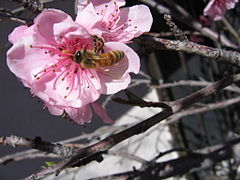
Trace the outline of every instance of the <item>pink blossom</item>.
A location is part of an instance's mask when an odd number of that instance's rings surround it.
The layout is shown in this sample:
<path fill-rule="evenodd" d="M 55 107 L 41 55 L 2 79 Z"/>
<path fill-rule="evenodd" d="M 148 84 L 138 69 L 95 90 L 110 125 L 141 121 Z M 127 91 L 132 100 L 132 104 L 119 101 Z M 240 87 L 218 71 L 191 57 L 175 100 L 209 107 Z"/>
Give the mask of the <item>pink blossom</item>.
<path fill-rule="evenodd" d="M 219 20 L 223 17 L 226 10 L 234 8 L 236 3 L 239 1 L 237 0 L 210 0 L 206 7 L 205 7 L 204 11 L 204 15 L 207 16 L 208 16 L 215 21 Z"/>
<path fill-rule="evenodd" d="M 76 21 L 87 29 L 90 34 L 95 34 L 105 39 L 105 41 L 113 41 L 128 42 L 132 39 L 139 36 L 144 32 L 148 32 L 151 27 L 153 19 L 150 11 L 148 7 L 144 5 L 136 5 L 131 7 L 119 8 L 125 4 L 125 0 L 78 0 L 78 11 Z"/>
<path fill-rule="evenodd" d="M 110 121 L 100 106 L 95 103 L 101 94 L 112 94 L 126 88 L 130 82 L 129 72 L 138 73 L 140 65 L 138 55 L 130 48 L 126 45 L 120 42 L 105 42 L 103 48 L 105 52 L 116 50 L 120 50 L 124 52 L 124 57 L 119 63 L 107 68 L 96 68 L 94 69 L 84 68 L 78 63 L 73 60 L 74 54 L 81 49 L 92 50 L 93 46 L 93 39 L 86 29 L 72 20 L 70 16 L 59 10 L 49 9 L 44 11 L 35 18 L 34 23 L 31 27 L 23 26 L 16 27 L 9 37 L 9 41 L 14 44 L 7 53 L 7 64 L 10 69 L 23 83 L 26 87 L 30 88 L 32 93 L 42 99 L 46 104 L 50 112 L 55 115 L 60 115 L 66 112 L 76 123 L 83 124 L 91 121 L 92 114 L 90 104 L 97 114 L 104 118 L 108 122 Z"/>

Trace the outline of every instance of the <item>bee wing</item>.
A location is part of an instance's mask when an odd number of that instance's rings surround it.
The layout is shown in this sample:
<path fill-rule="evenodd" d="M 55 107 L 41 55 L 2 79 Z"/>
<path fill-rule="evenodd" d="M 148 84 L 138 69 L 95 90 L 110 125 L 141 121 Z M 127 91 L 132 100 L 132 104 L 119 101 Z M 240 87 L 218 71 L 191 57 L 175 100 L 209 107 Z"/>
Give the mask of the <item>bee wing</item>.
<path fill-rule="evenodd" d="M 119 79 L 123 78 L 122 77 L 122 76 L 117 74 L 114 72 L 109 71 L 107 72 L 103 69 L 102 68 L 99 72 L 104 75 L 110 78 Z"/>
<path fill-rule="evenodd" d="M 106 57 L 94 56 L 88 59 L 95 60 L 111 60 L 111 58 Z"/>

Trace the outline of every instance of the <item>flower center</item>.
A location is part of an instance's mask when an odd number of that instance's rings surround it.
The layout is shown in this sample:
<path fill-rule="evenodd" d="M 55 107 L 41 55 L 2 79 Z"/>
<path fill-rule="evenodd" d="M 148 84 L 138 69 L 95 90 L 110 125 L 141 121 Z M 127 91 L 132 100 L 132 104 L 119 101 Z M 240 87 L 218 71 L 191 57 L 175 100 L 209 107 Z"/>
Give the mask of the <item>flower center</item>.
<path fill-rule="evenodd" d="M 74 57 L 76 53 L 80 50 L 85 49 L 87 49 L 88 45 L 89 44 L 79 38 L 71 39 L 69 39 L 65 37 L 59 37 L 62 41 L 58 44 L 56 43 L 54 47 L 42 46 L 32 46 L 31 44 L 30 48 L 39 48 L 45 50 L 45 54 L 49 54 L 50 58 L 57 58 L 54 56 L 59 56 L 55 62 L 51 64 L 47 64 L 46 67 L 34 74 L 33 75 L 36 80 L 46 77 L 52 73 L 56 73 L 56 77 L 54 78 L 53 89 L 57 89 L 59 85 L 64 84 L 65 84 L 66 95 L 64 95 L 64 98 L 67 98 L 70 94 L 76 85 L 76 81 L 79 84 L 76 86 L 82 85 L 88 88 L 92 85 L 88 83 L 91 81 L 84 79 L 85 75 L 88 78 L 94 78 L 90 70 L 86 69 L 83 69 L 80 64 L 74 61 Z"/>
<path fill-rule="evenodd" d="M 87 48 L 87 44 L 82 42 L 83 41 L 79 38 L 69 39 L 65 37 L 60 37 L 61 40 L 62 38 L 62 43 L 58 44 L 55 44 L 55 47 L 41 46 L 29 46 L 32 48 L 39 48 L 45 50 L 45 54 L 49 54 L 50 56 L 51 57 L 57 55 L 59 56 L 59 58 L 55 64 L 49 66 L 43 70 L 34 75 L 35 78 L 39 79 L 42 74 L 51 71 L 55 72 L 59 69 L 57 68 L 62 68 L 64 67 L 69 72 L 67 74 L 73 73 L 77 73 L 80 68 L 81 70 L 81 66 L 78 63 L 74 62 L 74 58 L 75 54 L 78 50 L 85 49 Z"/>

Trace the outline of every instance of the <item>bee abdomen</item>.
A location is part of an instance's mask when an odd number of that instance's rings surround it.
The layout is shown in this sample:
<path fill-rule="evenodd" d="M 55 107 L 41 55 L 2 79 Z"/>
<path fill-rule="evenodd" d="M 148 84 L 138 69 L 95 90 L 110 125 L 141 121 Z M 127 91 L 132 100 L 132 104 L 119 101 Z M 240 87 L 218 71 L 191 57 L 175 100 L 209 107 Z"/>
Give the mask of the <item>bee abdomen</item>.
<path fill-rule="evenodd" d="M 105 53 L 101 54 L 100 56 L 105 59 L 101 60 L 100 65 L 102 67 L 110 67 L 116 64 L 121 61 L 124 57 L 124 52 L 120 50 L 114 50 L 116 51 L 112 51 Z"/>

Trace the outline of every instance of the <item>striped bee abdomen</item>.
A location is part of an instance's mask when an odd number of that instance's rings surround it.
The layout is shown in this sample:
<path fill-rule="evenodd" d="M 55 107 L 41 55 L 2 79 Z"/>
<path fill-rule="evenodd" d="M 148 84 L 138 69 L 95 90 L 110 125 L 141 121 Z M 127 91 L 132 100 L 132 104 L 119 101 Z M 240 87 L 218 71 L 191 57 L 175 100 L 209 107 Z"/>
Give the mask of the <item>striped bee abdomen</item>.
<path fill-rule="evenodd" d="M 116 64 L 121 61 L 124 57 L 124 52 L 120 50 L 113 50 L 115 51 L 110 51 L 99 55 L 99 59 L 98 63 L 100 67 L 110 67 Z"/>

